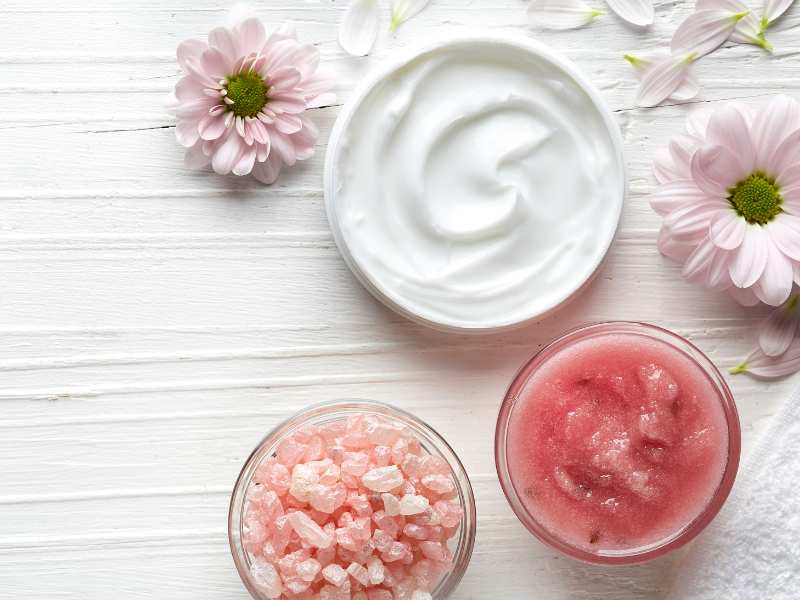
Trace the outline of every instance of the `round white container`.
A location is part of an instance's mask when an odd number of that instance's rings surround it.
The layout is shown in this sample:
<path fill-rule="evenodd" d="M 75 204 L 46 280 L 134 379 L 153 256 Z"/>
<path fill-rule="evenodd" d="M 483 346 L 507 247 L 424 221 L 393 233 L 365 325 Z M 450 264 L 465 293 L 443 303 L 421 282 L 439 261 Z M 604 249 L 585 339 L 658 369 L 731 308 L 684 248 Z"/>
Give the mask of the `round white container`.
<path fill-rule="evenodd" d="M 625 192 L 625 175 L 621 136 L 615 120 L 595 89 L 572 64 L 544 45 L 525 38 L 480 35 L 451 39 L 422 47 L 382 64 L 359 85 L 341 112 L 331 133 L 325 166 L 324 187 L 327 214 L 336 243 L 347 265 L 362 284 L 381 302 L 410 319 L 438 329 L 459 332 L 491 333 L 520 326 L 547 314 L 577 295 L 591 280 L 602 262 L 613 240 L 620 218 Z M 559 266 L 558 283 L 548 286 L 531 275 L 529 290 L 520 285 L 507 297 L 499 293 L 485 301 L 481 293 L 471 294 L 464 291 L 473 283 L 480 286 L 483 277 L 462 272 L 457 286 L 449 289 L 431 281 L 434 297 L 427 296 L 425 273 L 415 274 L 413 285 L 403 285 L 396 273 L 382 268 L 389 261 L 414 254 L 414 239 L 390 241 L 397 247 L 381 248 L 385 256 L 372 260 L 382 239 L 381 231 L 370 232 L 375 243 L 359 235 L 363 224 L 342 206 L 343 199 L 356 193 L 344 188 L 349 183 L 344 173 L 353 173 L 355 169 L 371 169 L 369 164 L 348 164 L 351 139 L 363 139 L 364 132 L 351 130 L 354 120 L 368 118 L 378 125 L 394 117 L 388 101 L 385 116 L 376 112 L 374 91 L 383 94 L 398 87 L 418 63 L 423 64 L 438 52 L 457 53 L 460 61 L 470 67 L 471 56 L 480 64 L 485 55 L 507 56 L 508 65 L 528 77 L 522 61 L 531 61 L 532 68 L 530 81 L 549 86 L 548 93 L 558 98 L 557 90 L 564 89 L 565 103 L 558 105 L 558 119 L 579 132 L 584 130 L 587 117 L 597 124 L 600 138 L 590 147 L 603 149 L 601 175 L 605 186 L 599 218 L 582 217 L 581 229 L 568 236 L 581 251 L 569 253 L 571 264 Z M 515 264 L 508 268 L 508 259 L 481 265 L 488 280 L 495 265 L 501 277 L 503 268 L 518 270 L 527 266 L 525 254 L 502 248 Z M 571 108 L 568 94 L 584 103 L 583 109 Z M 548 250 L 545 246 L 536 249 L 529 264 Z M 451 173 L 439 163 L 440 181 Z M 384 205 L 373 204 L 366 207 L 371 211 L 385 211 Z M 491 232 L 487 236 L 499 236 L 499 244 L 504 244 L 503 233 Z M 371 202 L 374 194 L 363 194 L 357 198 Z M 572 175 L 562 176 L 564 185 L 571 185 Z M 451 216 L 461 206 L 445 206 Z M 448 246 L 442 243 L 445 262 L 449 259 Z M 543 244 L 553 232 L 542 230 Z M 551 207 L 545 206 L 536 208 L 545 216 Z M 588 160 L 591 167 L 598 159 L 593 154 Z M 533 98 L 526 110 L 535 107 L 537 99 Z M 408 262 L 420 264 L 420 255 Z M 526 240 L 536 237 L 528 230 Z M 554 261 L 561 260 L 556 250 Z M 463 94 L 456 102 L 465 102 Z"/>

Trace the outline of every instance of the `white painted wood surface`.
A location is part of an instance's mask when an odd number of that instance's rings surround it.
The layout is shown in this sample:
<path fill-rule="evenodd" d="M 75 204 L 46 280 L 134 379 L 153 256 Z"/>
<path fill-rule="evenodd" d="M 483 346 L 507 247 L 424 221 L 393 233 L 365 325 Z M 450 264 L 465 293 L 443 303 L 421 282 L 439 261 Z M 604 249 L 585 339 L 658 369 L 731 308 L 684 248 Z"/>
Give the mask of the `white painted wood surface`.
<path fill-rule="evenodd" d="M 0 4 L 0 434 L 0 598 L 117 599 L 245 599 L 226 546 L 226 508 L 231 487 L 244 457 L 274 423 L 310 402 L 343 397 L 366 397 L 395 403 L 419 414 L 452 441 L 473 478 L 479 509 L 477 546 L 471 567 L 455 599 L 658 599 L 675 573 L 675 556 L 633 568 L 605 569 L 579 564 L 554 554 L 527 534 L 511 513 L 496 482 L 491 446 L 496 409 L 511 376 L 525 358 L 562 330 L 587 321 L 618 318 L 651 321 L 687 335 L 722 367 L 733 365 L 752 343 L 753 327 L 763 314 L 686 284 L 654 248 L 658 220 L 645 202 L 652 185 L 648 162 L 654 150 L 680 129 L 687 107 L 634 108 L 635 81 L 621 54 L 628 50 L 665 48 L 672 30 L 691 7 L 691 0 L 657 1 L 657 23 L 647 32 L 633 31 L 611 15 L 584 30 L 560 33 L 528 30 L 523 0 L 438 0 L 394 36 L 383 35 L 371 59 L 344 57 L 335 40 L 344 0 L 259 0 L 257 10 L 267 22 L 295 21 L 302 38 L 317 44 L 337 78 L 342 101 L 374 62 L 418 40 L 475 27 L 534 36 L 558 48 L 580 65 L 615 110 L 624 136 L 631 185 L 621 230 L 600 277 L 582 297 L 548 320 L 514 334 L 483 338 L 443 335 L 409 323 L 376 303 L 355 281 L 336 252 L 324 215 L 320 178 L 326 140 L 338 107 L 316 111 L 322 132 L 317 156 L 266 189 L 255 182 L 187 172 L 161 101 L 178 78 L 173 49 L 181 39 L 202 35 L 224 18 L 228 3 L 215 0 L 109 0 L 103 1 L 3 0 Z M 770 37 L 778 51 L 771 57 L 750 46 L 728 46 L 697 65 L 704 103 L 783 92 L 800 95 L 800 10 L 794 8 Z M 770 384 L 737 377 L 732 382 L 744 424 L 745 453 L 795 381 Z"/>

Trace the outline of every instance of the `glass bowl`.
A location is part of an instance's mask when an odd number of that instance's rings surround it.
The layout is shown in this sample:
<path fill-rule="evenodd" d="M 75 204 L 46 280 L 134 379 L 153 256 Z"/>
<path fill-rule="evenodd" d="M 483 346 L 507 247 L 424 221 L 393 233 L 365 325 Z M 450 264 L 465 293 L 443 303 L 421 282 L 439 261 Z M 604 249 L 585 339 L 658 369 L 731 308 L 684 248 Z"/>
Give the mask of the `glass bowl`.
<path fill-rule="evenodd" d="M 731 491 L 739 465 L 741 442 L 740 424 L 734 400 L 729 388 L 720 372 L 702 352 L 685 339 L 672 332 L 649 324 L 630 322 L 610 322 L 585 326 L 569 332 L 545 347 L 531 358 L 515 376 L 507 392 L 498 416 L 495 440 L 495 461 L 500 483 L 508 501 L 519 519 L 532 534 L 551 547 L 569 556 L 586 562 L 608 565 L 632 564 L 650 560 L 682 546 L 699 534 L 716 516 Z M 599 550 L 591 552 L 570 543 L 549 530 L 528 511 L 522 501 L 509 465 L 507 446 L 510 422 L 519 396 L 528 381 L 541 366 L 560 351 L 574 343 L 594 337 L 620 333 L 638 335 L 662 342 L 683 353 L 701 370 L 717 393 L 727 427 L 727 457 L 719 483 L 708 501 L 696 517 L 687 524 L 655 543 L 629 549 Z"/>
<path fill-rule="evenodd" d="M 445 600 L 459 584 L 468 566 L 474 546 L 476 530 L 476 509 L 472 487 L 463 465 L 451 447 L 435 430 L 412 414 L 387 404 L 366 400 L 340 400 L 313 405 L 301 411 L 274 428 L 258 445 L 245 462 L 234 487 L 229 508 L 228 533 L 230 547 L 236 568 L 245 586 L 255 600 L 267 600 L 254 583 L 250 570 L 252 556 L 245 548 L 243 542 L 243 526 L 248 489 L 258 466 L 265 458 L 274 455 L 279 444 L 301 428 L 312 425 L 317 426 L 357 415 L 374 416 L 397 423 L 408 429 L 419 441 L 424 452 L 441 457 L 449 465 L 457 490 L 457 498 L 463 510 L 463 518 L 456 534 L 449 540 L 448 545 L 453 554 L 453 569 L 443 575 L 431 593 L 434 600 Z"/>

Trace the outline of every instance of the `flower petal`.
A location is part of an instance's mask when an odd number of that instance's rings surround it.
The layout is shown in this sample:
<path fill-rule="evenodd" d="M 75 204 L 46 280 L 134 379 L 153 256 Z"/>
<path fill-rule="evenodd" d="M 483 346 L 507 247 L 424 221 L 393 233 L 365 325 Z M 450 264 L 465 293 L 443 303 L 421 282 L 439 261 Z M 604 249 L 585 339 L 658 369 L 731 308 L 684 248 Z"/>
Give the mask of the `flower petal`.
<path fill-rule="evenodd" d="M 238 46 L 236 39 L 231 30 L 225 27 L 218 27 L 211 30 L 208 35 L 208 45 L 217 48 L 225 55 L 228 60 L 232 62 L 241 56 L 241 52 Z"/>
<path fill-rule="evenodd" d="M 766 0 L 764 8 L 764 17 L 769 25 L 785 13 L 788 8 L 793 4 L 794 0 Z"/>
<path fill-rule="evenodd" d="M 773 311 L 769 317 L 762 323 L 759 329 L 759 345 L 764 354 L 771 357 L 777 357 L 786 352 L 794 338 L 800 321 L 800 311 L 798 307 L 800 303 L 800 296 L 794 295 L 787 303 Z"/>
<path fill-rule="evenodd" d="M 189 39 L 180 43 L 177 48 L 176 54 L 179 65 L 186 71 L 185 63 L 189 59 L 193 59 L 198 60 L 203 51 L 208 48 L 208 45 L 203 41 L 195 39 Z"/>
<path fill-rule="evenodd" d="M 240 50 L 242 54 L 260 53 L 263 49 L 267 39 L 265 29 L 263 23 L 257 18 L 253 17 L 249 17 L 240 22 L 235 28 L 236 32 L 238 33 L 239 39 Z"/>
<path fill-rule="evenodd" d="M 744 289 L 732 286 L 727 289 L 727 293 L 739 304 L 746 307 L 751 307 L 760 304 L 760 301 L 753 291 L 749 288 Z"/>
<path fill-rule="evenodd" d="M 771 47 L 761 34 L 761 28 L 759 20 L 755 13 L 748 11 L 748 7 L 743 3 L 738 0 L 697 0 L 695 7 L 696 10 L 709 10 L 718 9 L 727 10 L 732 14 L 748 13 L 740 19 L 729 39 L 734 42 L 753 44 L 769 50 Z"/>
<path fill-rule="evenodd" d="M 677 241 L 698 241 L 706 237 L 712 220 L 716 218 L 721 211 L 729 212 L 729 205 L 720 201 L 711 201 L 700 204 L 690 204 L 682 207 L 672 212 L 665 218 L 664 223 L 669 228 L 672 235 Z"/>
<path fill-rule="evenodd" d="M 246 149 L 242 154 L 239 160 L 234 166 L 231 171 L 234 175 L 241 176 L 249 174 L 252 170 L 254 166 L 257 151 L 256 148 L 251 146 Z"/>
<path fill-rule="evenodd" d="M 654 19 L 654 10 L 652 0 L 605 0 L 610 9 L 624 20 L 634 25 L 645 27 L 653 23 Z"/>
<path fill-rule="evenodd" d="M 751 128 L 753 138 L 756 151 L 756 167 L 766 171 L 769 167 L 769 160 L 775 150 L 788 135 L 800 127 L 800 104 L 791 97 L 784 95 L 777 95 L 772 98 L 756 112 Z"/>
<path fill-rule="evenodd" d="M 729 265 L 732 258 L 732 253 L 718 249 L 714 255 L 707 268 L 706 281 L 707 286 L 715 290 L 724 291 L 733 286 L 729 274 Z"/>
<path fill-rule="evenodd" d="M 241 157 L 247 147 L 239 135 L 232 131 L 223 142 L 214 151 L 212 158 L 212 167 L 215 172 L 219 174 L 226 174 L 230 173 Z"/>
<path fill-rule="evenodd" d="M 800 163 L 799 163 L 783 170 L 776 178 L 777 182 L 780 187 L 780 192 L 784 202 L 784 208 L 789 212 L 793 214 L 800 214 Z M 796 210 L 791 210 L 792 204 L 796 205 Z"/>
<path fill-rule="evenodd" d="M 704 203 L 710 200 L 708 196 L 702 191 L 696 187 L 692 181 L 678 180 L 666 183 L 660 186 L 650 197 L 650 204 L 654 211 L 663 216 L 665 216 L 681 207 L 691 204 L 694 205 Z"/>
<path fill-rule="evenodd" d="M 252 174 L 256 179 L 265 184 L 270 185 L 276 181 L 282 168 L 282 163 L 278 157 L 272 154 L 263 162 L 257 163 L 252 170 Z"/>
<path fill-rule="evenodd" d="M 377 0 L 352 0 L 344 14 L 339 27 L 339 44 L 347 53 L 356 56 L 367 56 L 372 49 L 377 38 L 379 23 L 379 12 Z"/>
<path fill-rule="evenodd" d="M 197 123 L 193 121 L 182 120 L 177 123 L 175 131 L 176 138 L 179 144 L 188 148 L 193 147 L 199 138 L 199 133 Z"/>
<path fill-rule="evenodd" d="M 747 122 L 741 112 L 733 104 L 727 104 L 714 112 L 710 117 L 707 129 L 707 138 L 710 143 L 726 147 L 737 157 L 743 172 L 753 172 L 755 161 L 755 151 Z"/>
<path fill-rule="evenodd" d="M 639 89 L 637 101 L 640 106 L 647 107 L 654 107 L 670 96 L 683 85 L 688 76 L 690 63 L 693 59 L 689 57 L 670 57 L 657 63 L 643 74 Z"/>
<path fill-rule="evenodd" d="M 778 248 L 768 236 L 765 236 L 768 253 L 764 271 L 754 289 L 757 296 L 766 304 L 777 307 L 787 301 L 793 286 L 793 266 L 791 262 Z"/>
<path fill-rule="evenodd" d="M 716 198 L 726 198 L 728 194 L 727 190 L 746 175 L 747 171 L 743 169 L 735 153 L 724 146 L 712 145 L 700 148 L 694 155 L 691 162 L 691 170 L 692 176 L 697 186 L 709 195 Z"/>
<path fill-rule="evenodd" d="M 694 251 L 695 247 L 691 244 L 678 242 L 672 238 L 668 227 L 662 225 L 657 242 L 657 246 L 660 252 L 665 256 L 677 262 L 684 263 Z"/>
<path fill-rule="evenodd" d="M 694 283 L 701 283 L 707 273 L 708 268 L 715 256 L 717 250 L 710 241 L 705 240 L 697 246 L 695 250 L 689 257 L 685 263 L 682 270 L 682 276 L 686 279 Z"/>
<path fill-rule="evenodd" d="M 624 57 L 633 67 L 640 80 L 646 71 L 652 68 L 655 63 L 665 60 L 669 55 L 665 53 L 656 53 L 658 54 L 643 56 L 634 56 L 627 53 Z M 669 98 L 679 102 L 690 100 L 698 95 L 701 86 L 695 77 L 688 75 L 685 81 L 675 91 Z"/>
<path fill-rule="evenodd" d="M 767 231 L 770 237 L 777 247 L 787 256 L 792 260 L 800 262 L 800 218 L 789 214 L 781 214 L 766 226 Z"/>
<path fill-rule="evenodd" d="M 395 31 L 402 24 L 419 13 L 429 4 L 430 0 L 391 0 L 391 31 Z"/>
<path fill-rule="evenodd" d="M 215 140 L 221 137 L 226 130 L 225 119 L 223 114 L 219 114 L 211 115 L 209 114 L 201 120 L 197 127 L 200 137 L 204 140 Z"/>
<path fill-rule="evenodd" d="M 744 239 L 747 226 L 747 222 L 732 210 L 722 212 L 711 221 L 709 232 L 712 242 L 718 247 L 725 250 L 734 250 L 740 247 Z"/>
<path fill-rule="evenodd" d="M 578 28 L 589 23 L 603 13 L 594 9 L 581 0 L 532 0 L 527 11 L 529 22 L 533 25 L 538 25 L 544 28 L 556 30 L 564 30 Z"/>
<path fill-rule="evenodd" d="M 750 288 L 759 280 L 764 272 L 769 254 L 771 244 L 764 229 L 757 225 L 749 225 L 742 243 L 730 265 L 729 273 L 733 282 L 739 288 Z"/>
<path fill-rule="evenodd" d="M 775 149 L 768 159 L 768 173 L 773 175 L 778 179 L 787 170 L 800 163 L 800 129 L 797 129 L 788 135 Z"/>
<path fill-rule="evenodd" d="M 697 58 L 707 55 L 725 42 L 734 30 L 738 22 L 744 15 L 735 14 L 725 9 L 708 9 L 706 10 L 699 10 L 689 15 L 678 27 L 673 36 L 671 43 L 671 49 L 674 54 L 695 54 Z"/>
<path fill-rule="evenodd" d="M 698 80 L 693 76 L 690 73 L 685 80 L 673 93 L 670 97 L 673 100 L 680 102 L 684 102 L 694 98 L 700 93 L 700 85 Z"/>
<path fill-rule="evenodd" d="M 796 373 L 800 368 L 800 342 L 795 338 L 781 357 L 771 357 L 765 354 L 760 347 L 754 349 L 742 363 L 730 372 L 734 374 L 746 373 L 763 379 L 776 379 Z"/>
<path fill-rule="evenodd" d="M 211 160 L 203 151 L 202 144 L 198 143 L 192 147 L 187 149 L 184 158 L 185 166 L 191 170 L 198 170 L 206 168 L 210 164 Z"/>
<path fill-rule="evenodd" d="M 232 63 L 229 60 L 219 49 L 211 47 L 204 51 L 201 57 L 201 62 L 202 68 L 206 75 L 216 80 L 223 79 L 229 71 Z"/>
<path fill-rule="evenodd" d="M 665 184 L 674 180 L 682 178 L 679 173 L 668 147 L 662 147 L 655 151 L 653 162 L 653 172 L 656 179 L 659 184 Z"/>

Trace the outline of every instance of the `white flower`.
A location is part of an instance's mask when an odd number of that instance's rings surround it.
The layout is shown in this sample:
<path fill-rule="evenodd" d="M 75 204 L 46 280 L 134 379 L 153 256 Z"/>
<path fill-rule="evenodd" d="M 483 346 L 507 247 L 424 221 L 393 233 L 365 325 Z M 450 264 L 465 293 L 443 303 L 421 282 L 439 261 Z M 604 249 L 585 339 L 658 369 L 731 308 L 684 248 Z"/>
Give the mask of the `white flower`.
<path fill-rule="evenodd" d="M 589 23 L 604 13 L 593 8 L 581 0 L 532 0 L 528 9 L 528 16 L 530 24 L 537 24 L 545 28 L 559 30 L 571 29 L 581 27 Z"/>

